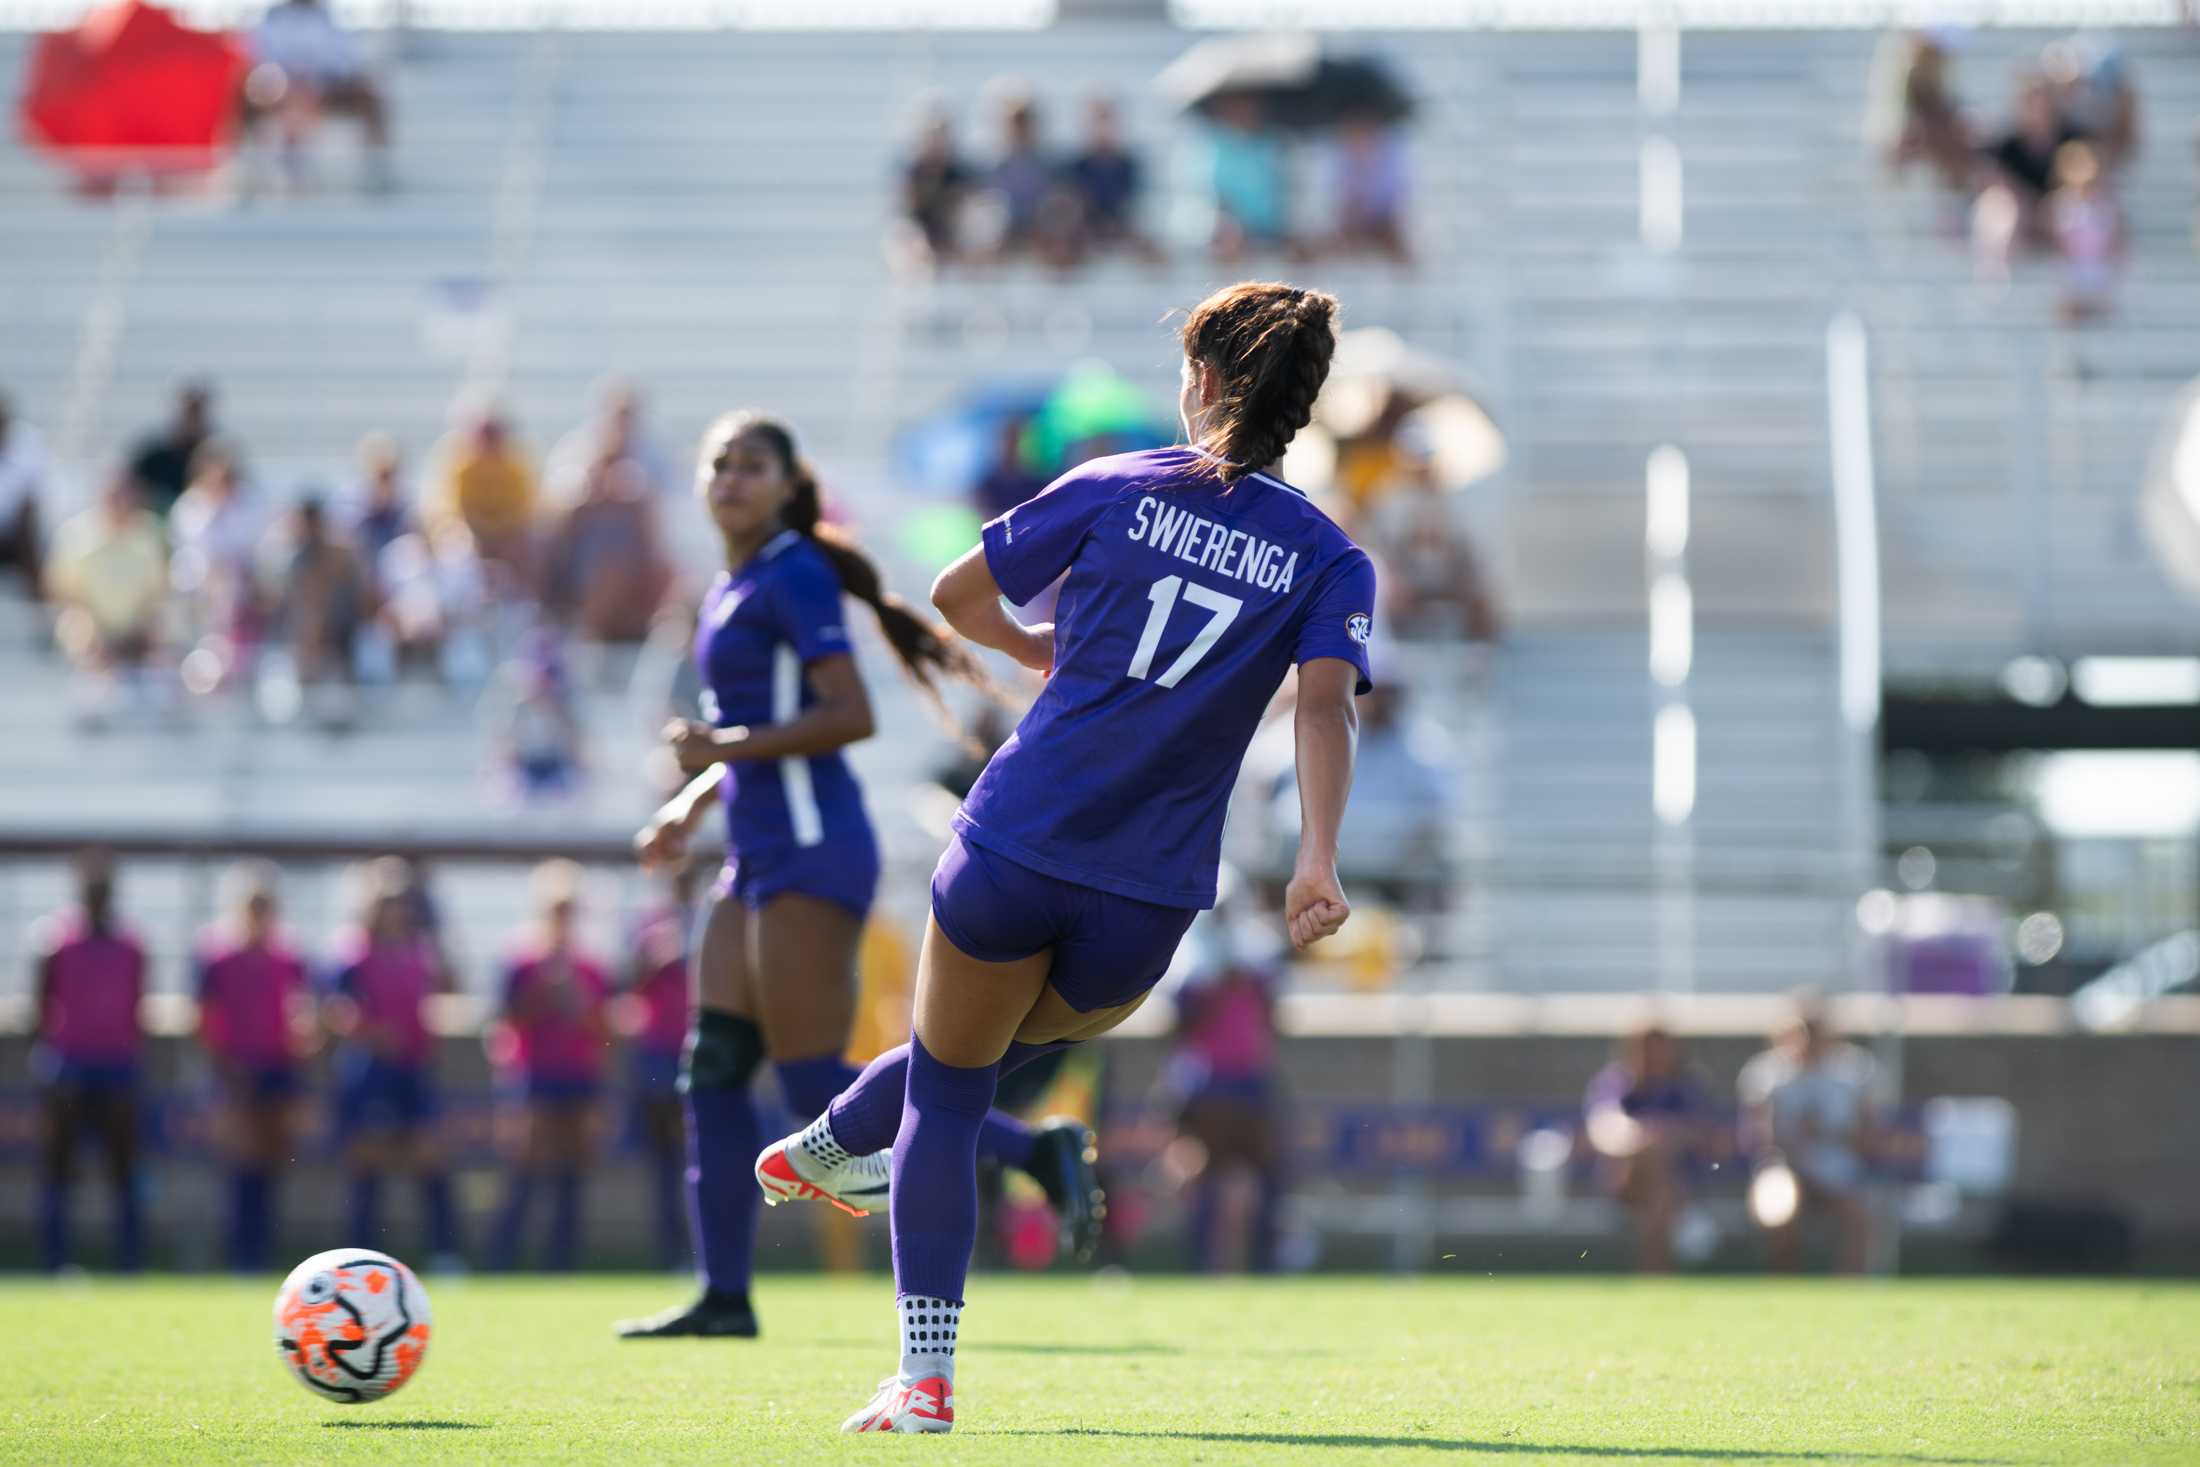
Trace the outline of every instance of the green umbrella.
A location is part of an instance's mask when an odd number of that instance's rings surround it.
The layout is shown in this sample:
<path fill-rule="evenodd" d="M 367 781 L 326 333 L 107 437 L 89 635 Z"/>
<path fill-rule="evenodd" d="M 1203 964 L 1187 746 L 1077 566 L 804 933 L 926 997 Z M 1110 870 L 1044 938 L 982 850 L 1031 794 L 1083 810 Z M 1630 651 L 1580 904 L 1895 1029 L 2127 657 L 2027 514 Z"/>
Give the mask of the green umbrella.
<path fill-rule="evenodd" d="M 935 574 L 977 543 L 980 537 L 980 519 L 976 512 L 958 503 L 935 503 L 913 509 L 900 516 L 897 537 L 902 554 L 925 573 Z"/>
<path fill-rule="evenodd" d="M 1073 368 L 1053 391 L 1027 428 L 1023 447 L 1026 463 L 1041 473 L 1055 473 L 1066 467 L 1073 446 L 1097 438 L 1113 439 L 1112 451 L 1125 452 L 1161 445 L 1171 439 L 1164 422 L 1145 393 L 1105 365 L 1085 364 Z"/>

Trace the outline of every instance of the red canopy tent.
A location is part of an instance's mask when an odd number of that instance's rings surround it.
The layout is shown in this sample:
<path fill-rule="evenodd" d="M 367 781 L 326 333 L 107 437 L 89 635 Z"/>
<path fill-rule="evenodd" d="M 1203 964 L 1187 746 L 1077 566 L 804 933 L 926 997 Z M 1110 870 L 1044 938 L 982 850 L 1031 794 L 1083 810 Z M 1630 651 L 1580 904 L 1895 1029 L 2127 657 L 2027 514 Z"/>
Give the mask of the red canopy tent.
<path fill-rule="evenodd" d="M 72 30 L 41 35 L 33 50 L 19 112 L 26 139 L 89 179 L 108 179 L 127 173 L 204 171 L 216 165 L 228 143 L 235 119 L 239 89 L 251 61 L 241 38 L 187 28 L 162 8 L 132 0 L 96 8 Z"/>

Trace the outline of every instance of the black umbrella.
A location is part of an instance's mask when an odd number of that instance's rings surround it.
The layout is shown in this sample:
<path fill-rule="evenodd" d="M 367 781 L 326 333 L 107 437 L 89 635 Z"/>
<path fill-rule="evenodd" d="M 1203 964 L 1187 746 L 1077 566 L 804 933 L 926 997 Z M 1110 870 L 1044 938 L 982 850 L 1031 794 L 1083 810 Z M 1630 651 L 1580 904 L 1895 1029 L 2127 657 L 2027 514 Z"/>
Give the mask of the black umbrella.
<path fill-rule="evenodd" d="M 1228 103 L 1247 98 L 1259 103 L 1270 125 L 1312 129 L 1327 128 L 1348 120 L 1400 121 L 1412 113 L 1413 100 L 1381 61 L 1371 57 L 1324 57 L 1311 38 L 1296 36 L 1252 36 L 1214 39 L 1195 46 L 1167 68 L 1156 81 L 1161 91 L 1188 109 L 1210 115 Z"/>

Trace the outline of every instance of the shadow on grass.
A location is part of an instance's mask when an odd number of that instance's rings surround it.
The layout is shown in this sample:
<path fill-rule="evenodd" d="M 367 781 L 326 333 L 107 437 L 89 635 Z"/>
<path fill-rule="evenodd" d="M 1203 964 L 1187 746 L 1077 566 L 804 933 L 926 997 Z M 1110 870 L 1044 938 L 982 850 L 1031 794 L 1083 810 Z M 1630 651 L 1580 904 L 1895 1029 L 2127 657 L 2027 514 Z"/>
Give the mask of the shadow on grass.
<path fill-rule="evenodd" d="M 323 1421 L 323 1429 L 359 1429 L 383 1431 L 455 1431 L 488 1429 L 483 1423 L 433 1419 L 407 1419 L 391 1420 L 369 1419 Z"/>
<path fill-rule="evenodd" d="M 1067 1428 L 1058 1431 L 1008 1430 L 981 1434 L 1008 1437 L 1093 1437 L 1306 1447 L 1377 1448 L 1419 1448 L 1439 1451 L 1653 1461 L 1754 1461 L 1821 1462 L 1872 1460 L 1917 1464 L 1921 1467 L 2014 1467 L 2004 1459 L 1869 1451 L 1793 1451 L 1676 1447 L 1572 1446 L 1520 1441 L 1486 1441 L 1428 1436 L 1393 1436 L 1366 1434 L 1161 1430 L 1149 1431 Z"/>

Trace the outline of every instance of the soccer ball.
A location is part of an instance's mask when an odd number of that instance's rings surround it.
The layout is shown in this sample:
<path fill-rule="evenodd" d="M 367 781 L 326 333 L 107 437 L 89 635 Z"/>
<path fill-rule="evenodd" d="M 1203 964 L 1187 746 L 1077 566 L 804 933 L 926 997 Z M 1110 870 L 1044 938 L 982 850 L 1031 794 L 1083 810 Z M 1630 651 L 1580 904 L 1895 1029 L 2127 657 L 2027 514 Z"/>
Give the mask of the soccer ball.
<path fill-rule="evenodd" d="M 281 1284 L 274 1306 L 275 1341 L 281 1360 L 302 1384 L 321 1398 L 347 1404 L 365 1404 L 393 1393 L 414 1375 L 425 1355 L 431 1331 L 431 1310 L 424 1290 L 410 1268 L 385 1254 L 360 1247 L 323 1252 L 301 1262 Z"/>

